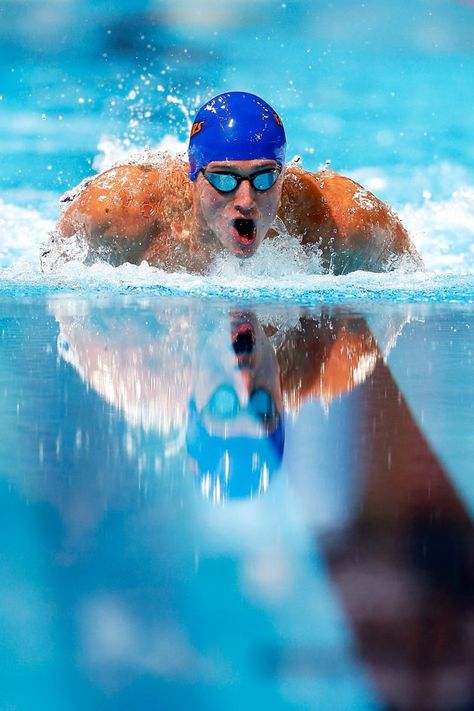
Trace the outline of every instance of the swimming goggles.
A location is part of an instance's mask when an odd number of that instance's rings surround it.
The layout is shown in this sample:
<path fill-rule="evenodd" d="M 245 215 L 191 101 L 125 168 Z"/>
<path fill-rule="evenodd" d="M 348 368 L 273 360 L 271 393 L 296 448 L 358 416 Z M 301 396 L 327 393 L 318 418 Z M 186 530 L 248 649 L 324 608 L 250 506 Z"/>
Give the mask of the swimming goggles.
<path fill-rule="evenodd" d="M 229 385 L 221 385 L 215 390 L 202 413 L 219 420 L 228 420 L 236 418 L 243 411 L 257 418 L 266 425 L 270 425 L 280 417 L 271 394 L 267 390 L 260 388 L 253 390 L 250 394 L 247 406 L 242 408 L 237 394 L 234 388 Z"/>
<path fill-rule="evenodd" d="M 280 169 L 265 169 L 251 174 L 247 176 L 242 176 L 232 172 L 212 172 L 202 168 L 201 172 L 209 183 L 218 191 L 224 193 L 230 193 L 237 189 L 241 182 L 248 180 L 254 189 L 260 192 L 264 192 L 270 189 L 275 183 L 280 173 Z"/>

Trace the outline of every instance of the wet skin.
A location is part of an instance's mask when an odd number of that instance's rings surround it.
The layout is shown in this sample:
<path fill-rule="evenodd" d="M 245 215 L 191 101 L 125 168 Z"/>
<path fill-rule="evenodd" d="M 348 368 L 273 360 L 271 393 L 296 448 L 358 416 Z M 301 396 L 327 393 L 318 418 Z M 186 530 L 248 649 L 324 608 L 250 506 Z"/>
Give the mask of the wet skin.
<path fill-rule="evenodd" d="M 173 270 L 184 268 L 190 271 L 206 273 L 214 257 L 221 252 L 229 251 L 240 259 L 254 255 L 264 238 L 277 236 L 271 224 L 277 216 L 288 235 L 297 236 L 303 245 L 314 245 L 320 254 L 322 267 L 338 275 L 357 270 L 384 271 L 406 254 L 416 268 L 422 268 L 423 263 L 397 215 L 385 204 L 354 181 L 330 171 L 312 173 L 295 166 L 285 166 L 275 184 L 266 192 L 257 191 L 248 180 L 242 180 L 234 191 L 226 194 L 215 189 L 201 173 L 193 183 L 189 180 L 186 163 L 170 156 L 159 156 L 156 164 L 134 164 L 118 166 L 98 175 L 63 200 L 66 204 L 50 243 L 44 246 L 41 257 L 43 269 L 55 271 L 56 265 L 47 262 L 50 253 L 59 266 L 70 258 L 67 248 L 69 238 L 81 237 L 88 246 L 87 261 L 106 260 L 115 266 L 127 262 L 138 264 L 146 260 L 150 265 Z M 206 166 L 207 171 L 228 172 L 244 177 L 266 168 L 275 169 L 276 163 L 270 160 L 213 162 Z"/>

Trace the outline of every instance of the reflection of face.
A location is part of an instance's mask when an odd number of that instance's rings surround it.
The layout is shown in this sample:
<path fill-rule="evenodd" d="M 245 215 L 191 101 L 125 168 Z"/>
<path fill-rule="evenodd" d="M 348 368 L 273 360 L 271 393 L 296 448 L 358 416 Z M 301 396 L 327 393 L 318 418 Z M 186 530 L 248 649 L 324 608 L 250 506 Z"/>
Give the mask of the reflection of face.
<path fill-rule="evenodd" d="M 277 213 L 279 205 L 283 180 L 281 175 L 270 189 L 264 192 L 257 191 L 247 180 L 242 181 L 235 190 L 229 193 L 220 192 L 213 187 L 201 172 L 194 183 L 196 206 L 199 217 L 209 231 L 215 235 L 223 246 L 238 257 L 248 257 L 254 253 L 267 233 Z M 271 160 L 248 160 L 246 161 L 212 162 L 206 166 L 206 171 L 219 172 L 232 172 L 241 176 L 247 176 L 265 168 L 274 169 L 278 167 L 276 162 Z"/>
<path fill-rule="evenodd" d="M 275 426 L 277 418 L 261 418 L 258 414 L 265 406 L 265 398 L 273 404 L 273 410 L 276 415 L 282 412 L 282 398 L 279 377 L 279 371 L 274 351 L 260 324 L 253 314 L 241 313 L 232 313 L 230 323 L 230 335 L 228 327 L 217 329 L 204 345 L 204 359 L 198 370 L 194 395 L 197 411 L 202 414 L 203 422 L 210 433 L 222 436 L 239 434 L 260 435 Z M 220 397 L 220 404 L 216 404 L 216 397 Z M 232 414 L 226 415 L 227 407 Z"/>

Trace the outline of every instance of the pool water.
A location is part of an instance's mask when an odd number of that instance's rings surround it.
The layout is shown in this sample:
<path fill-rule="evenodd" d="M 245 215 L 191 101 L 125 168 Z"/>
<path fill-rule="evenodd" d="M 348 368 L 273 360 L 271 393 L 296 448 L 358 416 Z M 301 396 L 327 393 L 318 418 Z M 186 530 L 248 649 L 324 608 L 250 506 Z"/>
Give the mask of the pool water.
<path fill-rule="evenodd" d="M 230 302 L 156 297 L 60 297 L 1 300 L 1 380 L 3 432 L 1 451 L 3 541 L 1 595 L 3 627 L 1 654 L 4 698 L 16 708 L 32 708 L 41 695 L 51 708 L 150 708 L 238 708 L 263 704 L 276 708 L 470 708 L 473 641 L 469 629 L 472 600 L 472 519 L 474 492 L 470 467 L 474 400 L 472 308 L 429 305 L 385 305 L 381 307 L 241 305 Z M 253 390 L 263 386 L 283 405 L 284 428 L 277 443 L 273 423 L 268 428 L 241 399 L 241 412 L 221 418 L 220 405 L 200 422 L 205 431 L 197 436 L 192 404 L 210 400 L 221 387 L 237 388 L 245 372 L 251 375 Z M 238 358 L 256 358 L 246 365 Z"/>
<path fill-rule="evenodd" d="M 306 0 L 190 4 L 162 1 L 43 3 L 21 0 L 0 5 L 0 323 L 0 506 L 3 523 L 0 656 L 2 707 L 18 709 L 240 708 L 466 711 L 474 706 L 473 657 L 474 370 L 474 4 L 467 2 L 417 0 L 405 7 L 368 2 L 312 3 Z M 133 266 L 66 264 L 55 274 L 41 274 L 37 252 L 58 218 L 57 198 L 87 175 L 147 148 L 183 151 L 191 113 L 202 100 L 227 88 L 258 92 L 279 109 L 288 131 L 289 151 L 313 171 L 330 159 L 333 169 L 351 176 L 395 207 L 427 264 L 425 272 L 357 273 L 342 277 L 319 273 L 317 260 L 293 240 L 276 240 L 243 264 L 230 257 L 217 260 L 206 277 Z"/>

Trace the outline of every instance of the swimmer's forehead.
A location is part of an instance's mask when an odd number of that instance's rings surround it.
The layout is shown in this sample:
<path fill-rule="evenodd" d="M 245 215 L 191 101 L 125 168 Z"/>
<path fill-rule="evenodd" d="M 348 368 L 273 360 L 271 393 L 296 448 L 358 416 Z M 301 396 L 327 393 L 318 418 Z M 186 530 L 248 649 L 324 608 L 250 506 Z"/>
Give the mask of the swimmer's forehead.
<path fill-rule="evenodd" d="M 279 167 L 276 161 L 268 159 L 252 159 L 254 160 L 222 161 L 212 161 L 206 165 L 206 171 L 223 172 L 229 171 L 244 174 L 253 171 L 263 169 L 274 169 Z"/>

